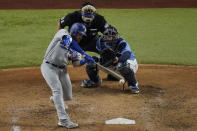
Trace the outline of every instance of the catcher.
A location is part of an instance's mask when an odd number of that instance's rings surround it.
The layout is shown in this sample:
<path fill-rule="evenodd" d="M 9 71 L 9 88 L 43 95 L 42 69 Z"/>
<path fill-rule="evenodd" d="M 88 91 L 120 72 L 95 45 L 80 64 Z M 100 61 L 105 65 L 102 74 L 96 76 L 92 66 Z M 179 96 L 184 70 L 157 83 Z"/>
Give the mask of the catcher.
<path fill-rule="evenodd" d="M 139 93 L 138 83 L 136 79 L 135 74 L 137 72 L 138 68 L 138 64 L 136 60 L 136 58 L 128 43 L 123 39 L 119 37 L 118 33 L 115 27 L 111 26 L 109 26 L 103 34 L 105 34 L 97 40 L 96 48 L 98 51 L 100 55 L 100 57 L 94 57 L 95 61 L 106 67 L 111 68 L 116 71 L 118 72 L 124 77 L 128 84 L 128 86 L 131 90 L 132 93 L 137 94 Z M 98 72 L 99 71 L 97 66 L 94 62 L 94 64 L 88 64 L 86 67 L 86 71 L 88 75 L 89 79 L 89 80 L 86 79 L 82 81 L 82 82 L 81 86 L 86 88 L 97 87 L 102 83 L 102 80 Z"/>

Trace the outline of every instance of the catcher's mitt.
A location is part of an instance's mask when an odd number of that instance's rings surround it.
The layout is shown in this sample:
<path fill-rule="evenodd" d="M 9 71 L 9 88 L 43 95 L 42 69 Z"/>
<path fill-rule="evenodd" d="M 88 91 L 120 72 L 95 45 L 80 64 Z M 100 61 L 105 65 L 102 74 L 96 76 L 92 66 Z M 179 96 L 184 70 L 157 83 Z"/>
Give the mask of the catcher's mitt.
<path fill-rule="evenodd" d="M 116 55 L 115 51 L 114 51 L 110 48 L 104 48 L 101 53 L 100 56 L 100 64 L 106 67 L 113 65 L 114 60 L 115 62 Z"/>

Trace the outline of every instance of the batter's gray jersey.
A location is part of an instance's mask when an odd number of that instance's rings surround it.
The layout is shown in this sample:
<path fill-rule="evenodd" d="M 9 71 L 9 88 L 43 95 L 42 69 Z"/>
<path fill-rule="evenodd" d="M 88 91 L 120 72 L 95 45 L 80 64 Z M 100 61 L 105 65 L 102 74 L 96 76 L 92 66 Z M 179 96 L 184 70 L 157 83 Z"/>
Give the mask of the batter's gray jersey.
<path fill-rule="evenodd" d="M 61 44 L 62 37 L 65 35 L 69 35 L 68 31 L 64 30 L 66 29 L 62 29 L 58 31 L 55 35 L 53 39 L 48 47 L 46 52 L 45 54 L 44 61 L 47 61 L 54 64 L 58 66 L 66 66 L 68 62 L 70 56 L 71 58 L 72 56 L 72 61 L 75 61 L 80 60 L 81 56 L 82 55 L 77 52 L 71 49 L 67 50 L 65 50 L 67 49 L 60 47 L 64 45 Z"/>
<path fill-rule="evenodd" d="M 75 61 L 80 60 L 81 56 L 79 53 L 73 50 L 66 48 L 62 48 L 65 47 L 61 42 L 63 36 L 65 35 L 69 35 L 67 31 L 64 29 L 60 29 L 55 35 L 53 39 L 48 47 L 46 52 L 44 58 L 43 62 L 41 66 L 41 71 L 44 78 L 51 89 L 52 91 L 54 103 L 57 111 L 58 117 L 61 121 L 61 119 L 65 119 L 69 120 L 70 119 L 68 115 L 65 110 L 64 100 L 71 100 L 72 98 L 72 86 L 69 75 L 67 71 L 66 66 L 68 62 L 70 57 L 72 57 L 72 61 Z"/>

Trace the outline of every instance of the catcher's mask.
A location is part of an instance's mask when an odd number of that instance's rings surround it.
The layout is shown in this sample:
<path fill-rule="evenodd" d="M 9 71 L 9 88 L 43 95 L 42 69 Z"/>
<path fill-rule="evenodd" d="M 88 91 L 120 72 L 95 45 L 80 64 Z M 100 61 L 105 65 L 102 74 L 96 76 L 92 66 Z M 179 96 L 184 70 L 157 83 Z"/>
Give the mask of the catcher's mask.
<path fill-rule="evenodd" d="M 82 20 L 85 22 L 92 22 L 93 21 L 96 10 L 97 9 L 93 6 L 94 5 L 89 2 L 85 2 L 82 6 L 81 10 Z"/>
<path fill-rule="evenodd" d="M 113 48 L 114 47 L 115 47 L 118 41 L 119 37 L 118 33 L 116 28 L 112 26 L 108 26 L 110 27 L 107 27 L 105 31 L 103 33 L 103 41 L 105 41 L 107 45 Z"/>

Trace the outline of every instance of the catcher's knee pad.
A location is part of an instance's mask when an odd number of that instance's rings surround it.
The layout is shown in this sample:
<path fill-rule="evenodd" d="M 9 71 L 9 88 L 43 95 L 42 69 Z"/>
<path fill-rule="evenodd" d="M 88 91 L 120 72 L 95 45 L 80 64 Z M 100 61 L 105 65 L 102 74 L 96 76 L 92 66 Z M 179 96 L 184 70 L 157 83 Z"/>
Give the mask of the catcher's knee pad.
<path fill-rule="evenodd" d="M 136 60 L 137 59 L 133 60 L 128 60 L 126 61 L 126 65 L 134 71 L 134 73 L 136 73 L 138 69 L 138 64 Z"/>
<path fill-rule="evenodd" d="M 95 64 L 87 64 L 86 67 L 86 71 L 88 75 L 89 79 L 96 83 L 99 82 L 100 76 L 99 78 L 98 70 L 99 72 L 97 65 Z"/>
<path fill-rule="evenodd" d="M 127 65 L 121 65 L 123 66 L 119 66 L 118 69 L 118 70 L 123 77 L 125 78 L 128 83 L 129 86 L 135 86 L 137 82 L 136 77 L 135 79 L 135 74 L 133 70 L 134 69 L 132 69 Z"/>

